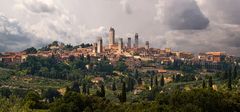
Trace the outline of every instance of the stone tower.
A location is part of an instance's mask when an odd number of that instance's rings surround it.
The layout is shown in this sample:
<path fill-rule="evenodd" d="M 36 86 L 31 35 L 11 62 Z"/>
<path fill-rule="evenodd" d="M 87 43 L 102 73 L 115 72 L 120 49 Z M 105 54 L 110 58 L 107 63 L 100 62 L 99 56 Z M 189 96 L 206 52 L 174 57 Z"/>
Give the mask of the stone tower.
<path fill-rule="evenodd" d="M 134 47 L 137 48 L 139 47 L 139 36 L 137 32 L 135 35 L 135 40 Z"/>
<path fill-rule="evenodd" d="M 115 44 L 115 29 L 111 27 L 109 31 L 109 47 L 110 47 Z"/>
<path fill-rule="evenodd" d="M 122 52 L 123 50 L 123 38 L 119 38 L 118 44 L 118 48 L 119 52 Z"/>
<path fill-rule="evenodd" d="M 103 42 L 102 37 L 98 37 L 97 49 L 97 53 L 102 53 L 103 51 Z"/>
<path fill-rule="evenodd" d="M 128 39 L 127 48 L 131 48 L 131 42 L 132 44 L 131 40 L 131 37 L 128 37 Z"/>

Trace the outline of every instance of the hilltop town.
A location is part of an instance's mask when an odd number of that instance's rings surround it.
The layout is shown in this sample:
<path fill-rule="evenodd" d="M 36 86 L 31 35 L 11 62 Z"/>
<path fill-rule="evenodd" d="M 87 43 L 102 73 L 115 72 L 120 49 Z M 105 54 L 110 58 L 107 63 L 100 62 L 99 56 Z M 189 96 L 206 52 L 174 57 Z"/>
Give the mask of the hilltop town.
<path fill-rule="evenodd" d="M 89 44 L 82 44 L 77 46 L 67 45 L 63 43 L 55 41 L 51 44 L 40 49 L 30 48 L 21 52 L 2 52 L 0 56 L 0 62 L 7 64 L 11 64 L 22 63 L 30 56 L 44 57 L 46 58 L 50 57 L 55 56 L 62 60 L 67 60 L 72 56 L 76 57 L 85 56 L 89 56 L 94 59 L 99 59 L 104 57 L 108 58 L 113 65 L 122 57 L 126 57 L 126 63 L 130 69 L 134 69 L 138 67 L 145 67 L 140 63 L 143 61 L 152 61 L 151 67 L 159 68 L 163 65 L 169 65 L 178 62 L 182 62 L 196 66 L 200 68 L 206 68 L 216 70 L 220 70 L 224 68 L 223 62 L 233 62 L 237 60 L 237 57 L 234 57 L 223 52 L 213 52 L 209 51 L 204 53 L 194 54 L 190 52 L 178 51 L 172 51 L 171 48 L 165 48 L 163 49 L 150 47 L 150 42 L 148 41 L 145 42 L 145 45 L 140 45 L 139 40 L 140 38 L 137 32 L 133 37 L 134 38 L 128 37 L 125 44 L 123 41 L 123 38 L 119 38 L 116 41 L 115 33 L 115 29 L 110 27 L 108 38 L 108 43 L 103 43 L 102 37 L 96 37 L 98 42 Z"/>
<path fill-rule="evenodd" d="M 64 112 L 97 111 L 119 111 L 126 110 L 139 112 L 152 110 L 157 111 L 161 110 L 166 111 L 184 111 L 188 110 L 199 111 L 209 110 L 216 111 L 229 110 L 234 111 L 239 110 L 239 92 L 240 88 L 239 73 L 239 58 L 229 55 L 224 52 L 208 52 L 196 54 L 190 52 L 178 51 L 174 51 L 170 48 L 151 48 L 151 41 L 146 41 L 144 45 L 140 43 L 141 36 L 137 33 L 133 37 L 121 38 L 116 39 L 116 33 L 114 28 L 110 28 L 108 36 L 108 43 L 103 43 L 103 37 L 96 37 L 97 41 L 93 43 L 82 44 L 74 46 L 70 44 L 65 44 L 61 42 L 55 41 L 50 44 L 39 49 L 32 47 L 20 52 L 1 52 L 0 57 L 0 103 L 5 104 L 12 108 L 2 107 L 0 109 L 10 111 L 13 109 L 24 111 L 49 111 L 58 112 L 63 110 Z M 213 106 L 209 102 L 214 102 Z M 189 105 L 186 108 L 185 103 Z M 200 100 L 199 102 L 194 102 Z"/>

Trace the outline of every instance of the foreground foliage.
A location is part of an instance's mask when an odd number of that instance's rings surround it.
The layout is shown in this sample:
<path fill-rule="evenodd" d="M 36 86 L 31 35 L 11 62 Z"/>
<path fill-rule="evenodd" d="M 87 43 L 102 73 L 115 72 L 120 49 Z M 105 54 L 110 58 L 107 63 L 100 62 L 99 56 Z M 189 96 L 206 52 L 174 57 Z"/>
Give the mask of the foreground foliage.
<path fill-rule="evenodd" d="M 239 93 L 231 92 L 222 92 L 216 91 L 209 89 L 196 89 L 189 91 L 176 91 L 168 93 L 157 93 L 155 98 L 153 101 L 127 102 L 123 103 L 117 102 L 113 102 L 109 100 L 104 97 L 99 97 L 95 95 L 85 95 L 72 91 L 68 91 L 64 96 L 53 98 L 55 99 L 52 103 L 48 103 L 43 101 L 44 98 L 35 92 L 29 92 L 25 98 L 23 99 L 15 97 L 5 98 L 0 99 L 1 106 L 0 111 L 7 112 L 12 112 L 35 111 L 40 109 L 46 111 L 57 112 L 83 112 L 81 111 L 90 112 L 117 112 L 121 111 L 140 112 L 150 111 L 157 112 L 161 111 L 166 112 L 170 112 L 175 111 L 184 112 L 188 111 L 195 112 L 227 112 L 225 111 L 231 112 L 235 112 L 240 111 L 240 100 Z"/>

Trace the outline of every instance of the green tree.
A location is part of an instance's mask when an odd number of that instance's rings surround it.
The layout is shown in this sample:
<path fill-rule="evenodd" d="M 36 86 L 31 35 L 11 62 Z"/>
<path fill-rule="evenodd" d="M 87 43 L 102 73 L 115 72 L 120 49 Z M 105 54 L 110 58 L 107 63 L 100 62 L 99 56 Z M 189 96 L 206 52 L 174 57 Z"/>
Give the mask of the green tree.
<path fill-rule="evenodd" d="M 206 88 L 206 83 L 204 79 L 202 83 L 202 88 Z"/>
<path fill-rule="evenodd" d="M 91 58 L 89 54 L 88 54 L 86 58 L 87 58 L 88 63 L 92 62 L 91 61 Z"/>
<path fill-rule="evenodd" d="M 90 89 L 89 85 L 85 86 L 87 87 L 87 95 L 90 95 Z"/>
<path fill-rule="evenodd" d="M 29 107 L 31 109 L 41 109 L 42 107 L 41 103 L 40 102 L 41 98 L 39 94 L 38 93 L 34 91 L 29 91 L 31 92 L 28 92 L 27 96 L 26 94 L 24 101 L 25 99 L 25 106 L 26 104 L 28 108 Z"/>
<path fill-rule="evenodd" d="M 101 97 L 105 97 L 105 88 L 103 84 L 101 86 L 101 90 L 99 91 L 98 89 L 96 92 L 96 96 Z"/>
<path fill-rule="evenodd" d="M 71 88 L 71 92 L 72 91 L 79 93 L 80 93 L 80 87 L 79 83 L 75 81 L 75 83 L 74 81 Z"/>
<path fill-rule="evenodd" d="M 65 45 L 63 49 L 66 50 L 71 51 L 75 48 L 70 44 L 66 44 L 68 45 Z"/>
<path fill-rule="evenodd" d="M 137 83 L 138 81 L 138 85 L 142 85 L 142 81 L 143 83 L 142 78 L 138 78 Z M 133 81 L 134 82 L 132 78 L 132 82 L 134 85 Z"/>
<path fill-rule="evenodd" d="M 230 76 L 231 78 L 232 74 L 232 67 L 230 67 L 228 73 L 228 78 L 227 78 L 228 80 Z"/>
<path fill-rule="evenodd" d="M 226 80 L 224 79 L 228 79 L 228 72 L 229 71 L 225 70 L 223 79 Z"/>
<path fill-rule="evenodd" d="M 70 55 L 69 57 L 69 61 L 72 62 L 74 62 L 76 58 L 75 57 L 74 55 Z"/>
<path fill-rule="evenodd" d="M 49 77 L 49 69 L 46 67 L 41 67 L 41 69 L 39 71 L 39 75 L 45 77 Z"/>
<path fill-rule="evenodd" d="M 56 90 L 58 89 L 48 88 L 47 91 L 44 92 L 43 95 L 50 103 L 54 101 L 54 99 L 61 96 L 59 92 Z"/>
<path fill-rule="evenodd" d="M 51 105 L 50 111 L 53 112 L 82 112 L 86 107 L 83 96 L 82 97 L 79 93 L 73 92 L 69 91 L 71 92 L 68 92 L 64 95 L 62 99 L 58 100 L 55 102 L 54 103 L 52 107 Z"/>
<path fill-rule="evenodd" d="M 113 65 L 110 64 L 108 60 L 102 60 L 96 63 L 95 71 L 96 70 L 98 72 L 107 74 L 111 74 L 113 71 Z"/>
<path fill-rule="evenodd" d="M 105 97 L 105 88 L 103 84 L 101 86 L 101 93 L 102 93 L 101 97 Z"/>
<path fill-rule="evenodd" d="M 58 46 L 59 41 L 58 43 L 58 41 L 53 41 L 51 45 L 54 46 Z"/>
<path fill-rule="evenodd" d="M 181 75 L 179 74 L 177 74 L 175 80 L 175 82 L 179 82 L 181 77 Z"/>
<path fill-rule="evenodd" d="M 139 78 L 139 73 L 137 69 L 135 69 L 134 72 L 134 76 L 136 80 Z"/>
<path fill-rule="evenodd" d="M 151 76 L 150 79 L 150 87 L 153 88 L 153 76 Z"/>
<path fill-rule="evenodd" d="M 87 94 L 87 87 L 86 83 L 83 83 L 82 88 L 82 92 L 83 94 Z"/>
<path fill-rule="evenodd" d="M 174 74 L 172 77 L 172 81 L 175 82 L 176 82 L 176 76 Z"/>
<path fill-rule="evenodd" d="M 164 79 L 164 75 L 162 75 L 161 78 L 160 83 L 161 87 L 163 87 L 165 83 Z"/>
<path fill-rule="evenodd" d="M 118 97 L 121 103 L 122 103 L 126 102 L 127 98 L 126 93 L 126 87 L 125 82 L 123 82 L 122 87 L 122 91 L 120 95 L 118 95 Z"/>
<path fill-rule="evenodd" d="M 122 72 L 123 72 L 127 70 L 127 66 L 124 61 L 118 61 L 116 66 L 115 69 L 116 70 Z"/>
<path fill-rule="evenodd" d="M 115 81 L 114 79 L 112 86 L 112 91 L 116 91 L 117 90 Z"/>
<path fill-rule="evenodd" d="M 4 97 L 9 98 L 12 93 L 10 89 L 8 88 L 1 88 L 0 91 L 0 95 Z"/>
<path fill-rule="evenodd" d="M 66 89 L 65 93 L 70 92 L 72 90 L 67 86 L 66 85 Z"/>
<path fill-rule="evenodd" d="M 134 87 L 134 79 L 133 79 L 130 77 L 128 77 L 127 86 L 127 91 L 133 91 Z"/>
<path fill-rule="evenodd" d="M 209 88 L 212 88 L 213 87 L 213 83 L 212 76 L 209 77 L 208 85 L 209 83 Z"/>
<path fill-rule="evenodd" d="M 158 78 L 156 74 L 155 79 L 155 87 L 158 87 Z"/>
<path fill-rule="evenodd" d="M 233 75 L 233 79 L 236 79 L 237 77 L 237 73 L 238 75 L 237 70 L 238 69 L 237 66 L 234 67 Z"/>
<path fill-rule="evenodd" d="M 32 47 L 30 48 L 29 48 L 25 50 L 24 51 L 28 54 L 36 54 L 37 53 L 37 49 L 33 47 Z"/>
<path fill-rule="evenodd" d="M 228 78 L 228 89 L 231 90 L 232 90 L 232 75 L 230 74 Z"/>

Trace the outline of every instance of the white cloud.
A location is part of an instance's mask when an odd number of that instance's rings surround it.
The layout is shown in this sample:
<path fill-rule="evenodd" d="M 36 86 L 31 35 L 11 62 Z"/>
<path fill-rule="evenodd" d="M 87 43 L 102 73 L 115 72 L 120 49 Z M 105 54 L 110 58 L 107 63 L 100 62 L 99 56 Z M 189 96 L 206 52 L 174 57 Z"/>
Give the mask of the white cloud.
<path fill-rule="evenodd" d="M 15 5 L 15 7 L 20 8 L 26 9 L 26 10 L 31 12 L 34 13 L 38 13 L 36 14 L 40 13 L 44 14 L 51 13 L 51 14 L 53 13 L 57 13 L 58 9 L 58 8 L 53 2 L 53 0 L 20 0 L 18 1 L 19 3 Z"/>
<path fill-rule="evenodd" d="M 35 46 L 37 47 L 51 42 L 57 40 L 66 43 L 70 43 L 76 45 L 85 42 L 91 42 L 95 41 L 97 36 L 106 36 L 107 29 L 104 27 L 93 28 L 89 28 L 84 25 L 79 25 L 76 21 L 76 17 L 68 12 L 69 11 L 61 7 L 61 8 L 54 4 L 53 0 L 22 0 L 18 1 L 16 5 L 18 11 L 24 12 L 26 18 L 26 22 L 18 22 L 17 20 L 9 19 L 5 16 L 1 16 L 0 21 L 0 34 L 1 38 L 0 45 L 2 49 L 0 51 L 11 50 L 21 50 L 31 46 Z M 36 20 L 31 20 L 35 18 Z M 30 21 L 35 21 L 31 23 Z M 8 46 L 4 47 L 1 46 Z M 21 10 L 18 9 L 21 8 Z"/>
<path fill-rule="evenodd" d="M 44 38 L 44 39 L 47 38 L 47 41 L 52 40 L 58 40 L 64 42 L 75 44 L 79 44 L 80 42 L 84 42 L 84 40 L 83 39 L 91 35 L 92 36 L 89 40 L 96 37 L 94 37 L 96 32 L 97 34 L 98 30 L 88 28 L 84 25 L 78 25 L 77 21 L 76 23 L 76 18 L 73 14 L 69 13 L 69 11 L 63 7 L 61 7 L 57 6 L 54 0 L 45 0 L 40 2 L 40 0 L 36 0 L 33 2 L 34 0 L 28 0 L 30 1 L 28 5 L 30 5 L 27 7 L 34 7 L 36 3 L 41 5 L 39 9 L 43 9 L 41 11 L 48 13 L 50 13 L 50 15 L 48 15 L 41 19 L 38 23 L 31 25 L 30 24 L 30 29 L 34 31 L 37 36 L 37 37 Z M 52 9 L 52 11 L 46 11 L 44 10 L 45 6 L 50 8 L 47 9 Z M 27 9 L 34 12 L 35 11 L 31 9 L 33 8 L 25 8 Z M 93 34 L 88 33 L 88 32 L 92 32 Z M 52 13 L 54 12 L 59 12 L 57 13 Z M 95 28 L 98 29 L 100 28 Z"/>
<path fill-rule="evenodd" d="M 0 49 L 1 47 L 0 51 L 13 51 L 20 50 L 24 48 L 26 48 L 30 46 L 38 46 L 43 43 L 39 40 L 36 38 L 34 38 L 34 34 L 33 36 L 30 32 L 27 32 L 24 28 L 18 21 L 14 19 L 10 19 L 1 14 L 0 15 Z"/>

